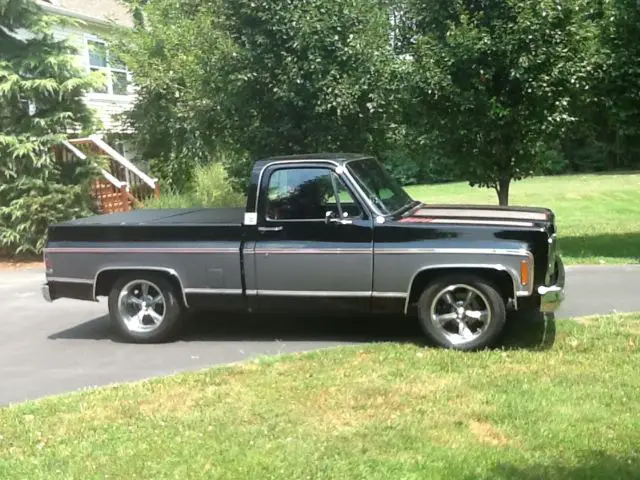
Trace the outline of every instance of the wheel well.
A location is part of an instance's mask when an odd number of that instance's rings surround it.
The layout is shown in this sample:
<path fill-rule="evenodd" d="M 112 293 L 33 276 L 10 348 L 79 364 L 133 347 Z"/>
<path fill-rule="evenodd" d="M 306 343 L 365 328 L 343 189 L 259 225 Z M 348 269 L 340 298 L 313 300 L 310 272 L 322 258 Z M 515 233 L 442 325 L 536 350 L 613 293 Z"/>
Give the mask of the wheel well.
<path fill-rule="evenodd" d="M 171 283 L 178 293 L 178 297 L 184 304 L 184 294 L 181 283 L 178 277 L 174 274 L 164 270 L 144 269 L 135 269 L 121 268 L 123 269 L 106 270 L 99 273 L 95 281 L 95 297 L 102 296 L 108 296 L 113 286 L 119 277 L 125 274 L 139 273 L 142 274 L 149 274 L 149 273 L 161 276 Z"/>
<path fill-rule="evenodd" d="M 467 275 L 473 275 L 478 276 L 494 284 L 505 301 L 505 303 L 514 298 L 515 293 L 513 279 L 507 271 L 483 267 L 475 268 L 471 267 L 457 268 L 443 267 L 445 268 L 438 268 L 428 269 L 418 273 L 414 279 L 411 287 L 409 299 L 409 306 L 416 304 L 421 294 L 428 285 L 436 279 L 448 274 Z"/>

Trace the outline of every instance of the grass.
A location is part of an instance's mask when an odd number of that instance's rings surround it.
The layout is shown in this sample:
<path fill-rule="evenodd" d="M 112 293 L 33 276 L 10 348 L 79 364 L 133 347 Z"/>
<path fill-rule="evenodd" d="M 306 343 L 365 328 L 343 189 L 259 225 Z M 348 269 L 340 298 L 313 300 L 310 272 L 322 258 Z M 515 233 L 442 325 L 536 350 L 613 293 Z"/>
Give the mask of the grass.
<path fill-rule="evenodd" d="M 557 217 L 559 247 L 566 263 L 638 263 L 640 259 L 640 174 L 591 174 L 532 178 L 512 183 L 510 205 L 542 206 L 553 209 Z M 417 199 L 429 203 L 480 203 L 497 204 L 495 192 L 489 189 L 470 188 L 465 182 L 444 185 L 407 187 L 408 192 Z"/>
<path fill-rule="evenodd" d="M 558 323 L 554 344 L 548 340 L 537 346 L 465 354 L 410 344 L 383 343 L 261 359 L 233 366 L 60 396 L 0 409 L 0 478 L 86 478 L 347 479 L 472 479 L 637 478 L 640 474 L 640 357 L 639 353 L 640 315 L 598 317 Z"/>

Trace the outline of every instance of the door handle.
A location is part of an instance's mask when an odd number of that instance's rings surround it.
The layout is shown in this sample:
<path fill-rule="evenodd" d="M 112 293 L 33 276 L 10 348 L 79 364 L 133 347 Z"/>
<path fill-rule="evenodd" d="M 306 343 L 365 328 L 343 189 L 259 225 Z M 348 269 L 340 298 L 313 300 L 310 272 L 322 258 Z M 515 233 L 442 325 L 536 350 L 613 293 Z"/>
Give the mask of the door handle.
<path fill-rule="evenodd" d="M 274 227 L 258 227 L 258 231 L 262 232 L 275 231 L 279 231 L 283 230 L 283 226 L 278 226 Z"/>

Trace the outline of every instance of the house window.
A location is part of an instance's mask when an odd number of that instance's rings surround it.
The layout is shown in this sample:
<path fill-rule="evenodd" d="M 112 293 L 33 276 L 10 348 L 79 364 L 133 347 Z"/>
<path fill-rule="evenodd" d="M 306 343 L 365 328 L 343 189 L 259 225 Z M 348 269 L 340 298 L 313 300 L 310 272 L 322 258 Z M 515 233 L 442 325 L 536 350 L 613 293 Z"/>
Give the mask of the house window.
<path fill-rule="evenodd" d="M 99 90 L 95 90 L 96 93 L 104 93 L 116 95 L 128 95 L 129 73 L 125 65 L 114 53 L 110 52 L 105 42 L 98 39 L 87 39 L 88 59 L 88 66 L 91 71 L 105 71 L 106 82 L 103 88 Z"/>

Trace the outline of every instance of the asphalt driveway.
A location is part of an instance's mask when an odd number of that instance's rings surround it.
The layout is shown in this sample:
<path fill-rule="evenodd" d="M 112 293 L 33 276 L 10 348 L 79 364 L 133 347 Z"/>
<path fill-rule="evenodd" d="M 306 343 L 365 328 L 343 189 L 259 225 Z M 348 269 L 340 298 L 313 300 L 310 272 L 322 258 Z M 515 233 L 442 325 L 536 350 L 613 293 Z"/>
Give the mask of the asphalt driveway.
<path fill-rule="evenodd" d="M 300 318 L 219 317 L 209 314 L 194 318 L 180 341 L 158 345 L 138 345 L 121 343 L 114 339 L 106 315 L 106 302 L 95 303 L 63 300 L 48 304 L 40 297 L 39 287 L 43 280 L 42 271 L 6 271 L 0 271 L 0 404 L 6 404 L 87 387 L 139 379 L 239 361 L 256 356 L 308 350 L 346 344 L 421 338 L 416 323 L 397 318 L 388 319 Z M 617 312 L 640 311 L 640 266 L 611 267 L 607 266 L 579 267 L 567 268 L 567 298 L 556 318 Z"/>

